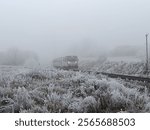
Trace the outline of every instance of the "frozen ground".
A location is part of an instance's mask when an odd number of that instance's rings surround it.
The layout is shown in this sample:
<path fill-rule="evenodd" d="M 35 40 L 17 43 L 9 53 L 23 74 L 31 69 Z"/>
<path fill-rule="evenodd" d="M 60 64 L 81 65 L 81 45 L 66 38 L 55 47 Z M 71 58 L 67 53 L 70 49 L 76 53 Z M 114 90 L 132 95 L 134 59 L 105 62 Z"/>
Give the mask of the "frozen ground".
<path fill-rule="evenodd" d="M 0 69 L 0 112 L 21 112 L 19 113 L 28 112 L 40 112 L 45 113 L 49 112 L 54 113 L 62 112 L 60 113 L 75 112 L 93 112 L 91 113 L 98 112 L 118 112 L 122 111 L 133 112 L 150 112 L 150 99 L 148 90 L 144 86 L 143 84 L 135 83 L 127 83 L 122 80 L 118 80 L 110 79 L 104 76 L 100 75 L 90 75 L 86 73 L 70 71 L 56 70 L 52 70 L 47 68 L 45 69 L 31 69 L 23 67 L 1 66 Z"/>

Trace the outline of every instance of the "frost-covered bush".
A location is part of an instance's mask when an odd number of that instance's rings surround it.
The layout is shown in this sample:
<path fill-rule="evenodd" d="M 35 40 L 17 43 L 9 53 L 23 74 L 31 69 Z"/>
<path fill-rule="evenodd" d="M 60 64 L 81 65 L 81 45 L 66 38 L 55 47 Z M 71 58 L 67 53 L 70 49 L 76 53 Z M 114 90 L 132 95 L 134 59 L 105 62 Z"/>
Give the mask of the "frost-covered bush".
<path fill-rule="evenodd" d="M 23 109 L 27 110 L 31 108 L 32 104 L 33 103 L 28 91 L 23 87 L 22 88 L 18 88 L 17 92 L 15 96 L 15 98 L 16 104 L 20 107 L 20 111 L 22 109 L 25 110 Z"/>
<path fill-rule="evenodd" d="M 12 88 L 11 87 L 7 87 L 3 88 L 5 87 L 0 87 L 0 97 L 6 97 L 13 98 L 14 96 L 14 92 Z"/>
<path fill-rule="evenodd" d="M 89 96 L 85 98 L 84 98 L 81 104 L 82 113 L 83 112 L 88 112 L 89 113 L 96 112 L 96 108 L 97 102 L 93 96 Z"/>
<path fill-rule="evenodd" d="M 70 103 L 68 107 L 68 112 L 78 113 L 83 112 L 82 109 L 81 103 L 82 103 L 83 98 L 82 97 L 76 98 L 77 97 L 73 98 L 72 99 L 71 105 Z"/>
<path fill-rule="evenodd" d="M 44 105 L 45 99 L 45 94 L 43 92 L 36 90 L 34 90 L 30 92 L 30 96 L 32 100 L 33 100 L 35 105 L 41 106 Z"/>
<path fill-rule="evenodd" d="M 57 112 L 61 112 L 61 109 L 63 109 L 62 106 L 61 98 L 59 94 L 58 96 L 58 94 L 54 92 L 55 93 L 51 93 L 51 94 L 47 96 L 47 101 L 46 99 L 45 105 L 47 106 L 47 110 L 50 112 L 55 112 L 53 113 Z"/>

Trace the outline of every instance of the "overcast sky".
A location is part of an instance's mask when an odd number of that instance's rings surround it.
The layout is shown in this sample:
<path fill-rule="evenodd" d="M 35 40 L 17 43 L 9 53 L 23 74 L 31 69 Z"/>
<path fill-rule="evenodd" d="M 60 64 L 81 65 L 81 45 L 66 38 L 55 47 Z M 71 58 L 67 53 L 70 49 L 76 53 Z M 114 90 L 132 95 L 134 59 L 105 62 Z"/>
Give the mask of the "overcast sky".
<path fill-rule="evenodd" d="M 81 51 L 86 52 L 84 46 L 92 48 L 96 47 L 98 49 L 104 48 L 102 50 L 120 45 L 137 45 L 144 46 L 145 40 L 145 33 L 150 32 L 150 0 L 0 0 L 0 51 L 5 50 L 11 47 L 16 47 L 28 50 L 33 50 L 41 55 L 53 55 L 55 54 L 59 56 L 65 52 L 71 53 L 72 52 L 77 52 L 76 49 L 81 47 Z M 71 49 L 71 51 L 67 50 Z"/>

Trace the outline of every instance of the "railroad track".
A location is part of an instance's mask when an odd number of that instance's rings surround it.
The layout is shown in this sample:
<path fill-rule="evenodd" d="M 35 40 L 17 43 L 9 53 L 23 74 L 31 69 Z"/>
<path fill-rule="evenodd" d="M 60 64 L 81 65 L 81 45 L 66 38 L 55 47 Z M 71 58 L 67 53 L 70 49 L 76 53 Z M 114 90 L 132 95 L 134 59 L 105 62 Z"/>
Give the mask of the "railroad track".
<path fill-rule="evenodd" d="M 130 80 L 135 80 L 145 82 L 150 82 L 150 77 L 137 76 L 122 74 L 111 73 L 103 72 L 97 72 L 89 71 L 85 71 L 90 74 L 91 73 L 100 74 L 105 75 L 111 78 L 119 78 L 127 80 L 127 79 Z"/>
<path fill-rule="evenodd" d="M 128 75 L 118 74 L 112 73 L 100 72 L 96 72 L 96 74 L 100 74 L 105 75 L 112 78 L 119 78 L 124 79 L 128 80 L 126 79 L 131 80 L 135 80 L 145 82 L 150 82 L 150 77 L 146 77 L 138 76 Z"/>

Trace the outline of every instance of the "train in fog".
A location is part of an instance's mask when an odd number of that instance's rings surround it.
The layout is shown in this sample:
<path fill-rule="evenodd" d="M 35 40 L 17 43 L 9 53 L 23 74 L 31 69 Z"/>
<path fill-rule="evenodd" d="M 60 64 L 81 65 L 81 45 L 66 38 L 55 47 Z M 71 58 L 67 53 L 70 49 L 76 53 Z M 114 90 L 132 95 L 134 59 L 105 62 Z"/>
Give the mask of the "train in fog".
<path fill-rule="evenodd" d="M 58 69 L 71 70 L 78 70 L 78 64 L 79 60 L 77 56 L 67 56 L 63 57 L 57 58 L 53 60 L 53 67 Z"/>

